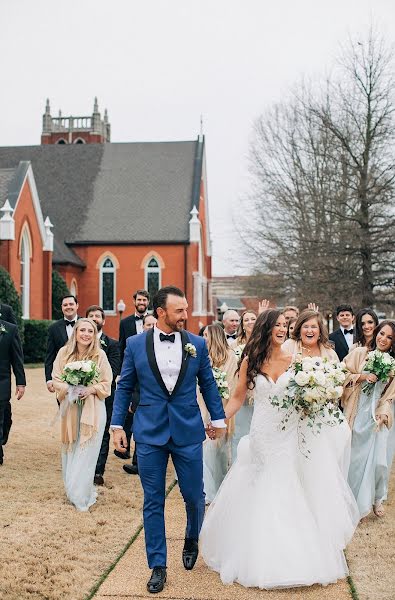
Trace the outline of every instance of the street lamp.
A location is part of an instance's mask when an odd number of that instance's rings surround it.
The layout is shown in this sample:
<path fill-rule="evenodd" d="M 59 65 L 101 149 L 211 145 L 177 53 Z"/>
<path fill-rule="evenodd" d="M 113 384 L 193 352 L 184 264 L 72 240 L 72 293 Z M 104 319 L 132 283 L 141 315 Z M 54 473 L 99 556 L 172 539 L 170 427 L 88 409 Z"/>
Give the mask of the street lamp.
<path fill-rule="evenodd" d="M 228 309 L 229 308 L 225 301 L 224 301 L 219 308 L 220 311 L 222 316 L 222 320 L 223 320 L 223 316 L 224 314 Z"/>
<path fill-rule="evenodd" d="M 120 299 L 118 303 L 117 304 L 117 309 L 119 314 L 119 318 L 121 322 L 123 312 L 125 311 L 126 306 L 123 300 L 124 299 Z"/>

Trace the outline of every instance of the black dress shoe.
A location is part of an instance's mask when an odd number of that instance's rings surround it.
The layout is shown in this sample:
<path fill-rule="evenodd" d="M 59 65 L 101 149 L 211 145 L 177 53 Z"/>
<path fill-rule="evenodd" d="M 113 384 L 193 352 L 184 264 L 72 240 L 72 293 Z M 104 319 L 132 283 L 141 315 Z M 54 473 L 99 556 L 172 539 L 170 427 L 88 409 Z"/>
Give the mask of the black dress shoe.
<path fill-rule="evenodd" d="M 148 592 L 153 593 L 157 593 L 163 591 L 164 587 L 167 577 L 166 571 L 167 571 L 166 567 L 154 567 L 150 578 L 147 584 L 147 588 Z"/>
<path fill-rule="evenodd" d="M 104 480 L 103 475 L 99 474 L 95 474 L 94 479 L 94 484 L 96 485 L 103 486 L 104 484 Z"/>
<path fill-rule="evenodd" d="M 184 568 L 187 570 L 192 570 L 196 562 L 198 555 L 198 540 L 191 538 L 185 538 L 184 548 L 183 549 L 182 556 Z"/>
<path fill-rule="evenodd" d="M 121 459 L 126 460 L 126 459 L 130 459 L 130 454 L 128 451 L 124 452 L 121 452 L 115 449 L 114 452 L 115 456 L 116 456 Z"/>
<path fill-rule="evenodd" d="M 127 473 L 133 475 L 137 475 L 138 473 L 138 469 L 137 465 L 131 464 L 125 464 L 127 465 L 123 465 L 123 470 Z"/>

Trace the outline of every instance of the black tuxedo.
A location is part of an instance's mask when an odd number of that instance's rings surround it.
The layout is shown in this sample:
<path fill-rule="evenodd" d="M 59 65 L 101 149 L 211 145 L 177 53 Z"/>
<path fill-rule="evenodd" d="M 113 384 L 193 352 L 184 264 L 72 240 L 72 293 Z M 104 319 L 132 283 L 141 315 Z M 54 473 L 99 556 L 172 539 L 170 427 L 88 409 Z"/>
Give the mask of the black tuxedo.
<path fill-rule="evenodd" d="M 15 315 L 13 311 L 12 307 L 6 304 L 0 303 L 0 319 L 7 322 L 17 325 L 17 323 Z"/>
<path fill-rule="evenodd" d="M 11 394 L 11 367 L 14 373 L 16 381 L 16 385 L 26 385 L 26 381 L 23 363 L 23 352 L 17 326 L 0 318 L 0 350 L 0 459 L 2 464 L 3 458 L 3 452 L 2 447 L 7 441 L 12 422 L 11 415 L 11 406 L 10 402 Z"/>
<path fill-rule="evenodd" d="M 126 339 L 137 334 L 136 322 L 137 320 L 134 314 L 130 316 L 125 318 L 121 320 L 120 324 L 119 335 L 119 341 L 121 356 L 121 360 L 122 362 L 126 346 Z"/>
<path fill-rule="evenodd" d="M 100 475 L 104 474 L 105 467 L 108 456 L 110 439 L 109 429 L 111 421 L 113 404 L 116 385 L 116 377 L 120 374 L 121 362 L 120 356 L 119 343 L 102 332 L 100 339 L 100 344 L 107 356 L 113 373 L 113 377 L 111 389 L 111 395 L 105 399 L 107 419 L 100 450 L 95 472 Z"/>
<path fill-rule="evenodd" d="M 54 362 L 59 350 L 67 343 L 68 339 L 66 328 L 66 320 L 62 318 L 51 325 L 48 330 L 47 351 L 45 361 L 45 374 L 46 382 L 52 380 L 52 371 Z"/>
<path fill-rule="evenodd" d="M 329 335 L 329 339 L 335 344 L 335 350 L 341 362 L 349 352 L 349 347 L 347 343 L 346 339 L 341 329 L 339 328 L 333 332 Z"/>

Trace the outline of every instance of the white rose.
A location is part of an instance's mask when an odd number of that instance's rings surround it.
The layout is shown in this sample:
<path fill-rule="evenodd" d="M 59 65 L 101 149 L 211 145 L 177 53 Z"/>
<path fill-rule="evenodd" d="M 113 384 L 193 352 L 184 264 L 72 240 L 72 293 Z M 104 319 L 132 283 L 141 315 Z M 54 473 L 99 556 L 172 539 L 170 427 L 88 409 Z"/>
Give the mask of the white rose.
<path fill-rule="evenodd" d="M 310 378 L 309 374 L 304 371 L 300 371 L 295 375 L 295 377 L 294 379 L 298 386 L 304 386 L 308 384 Z"/>
<path fill-rule="evenodd" d="M 303 396 L 305 401 L 309 403 L 313 403 L 315 400 L 313 393 L 313 390 L 307 388 L 305 391 L 304 396 Z"/>
<path fill-rule="evenodd" d="M 327 397 L 329 399 L 334 400 L 338 398 L 337 391 L 336 393 L 336 388 L 331 386 L 332 387 L 328 387 L 326 391 Z"/>
<path fill-rule="evenodd" d="M 340 398 L 342 396 L 343 392 L 343 387 L 341 386 L 337 386 L 335 389 L 337 394 L 337 398 Z"/>
<path fill-rule="evenodd" d="M 314 359 L 310 358 L 311 357 L 307 357 L 302 360 L 302 367 L 303 371 L 307 372 L 313 370 L 314 368 Z"/>
<path fill-rule="evenodd" d="M 82 371 L 86 373 L 90 372 L 92 368 L 92 364 L 91 361 L 83 361 L 81 365 Z"/>
<path fill-rule="evenodd" d="M 326 378 L 324 373 L 322 372 L 324 371 L 316 371 L 313 378 L 317 385 L 324 386 L 326 382 Z"/>
<path fill-rule="evenodd" d="M 387 353 L 383 353 L 382 360 L 383 363 L 386 364 L 391 364 L 392 360 L 389 354 Z"/>

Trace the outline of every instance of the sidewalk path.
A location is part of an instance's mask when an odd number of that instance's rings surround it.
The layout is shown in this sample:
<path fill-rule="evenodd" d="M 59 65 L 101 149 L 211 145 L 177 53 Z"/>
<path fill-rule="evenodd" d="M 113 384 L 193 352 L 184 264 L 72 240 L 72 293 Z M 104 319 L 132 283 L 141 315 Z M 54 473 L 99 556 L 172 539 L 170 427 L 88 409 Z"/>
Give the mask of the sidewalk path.
<path fill-rule="evenodd" d="M 168 545 L 168 576 L 167 583 L 163 592 L 157 595 L 149 594 L 146 589 L 146 584 L 150 574 L 146 561 L 143 530 L 103 583 L 95 596 L 93 600 L 129 600 L 158 597 L 170 600 L 250 600 L 257 598 L 268 600 L 350 600 L 351 597 L 347 581 L 342 581 L 327 587 L 316 586 L 291 590 L 264 591 L 256 589 L 247 589 L 237 584 L 228 586 L 222 584 L 218 575 L 208 569 L 200 556 L 193 571 L 186 571 L 183 567 L 181 557 L 184 537 L 185 523 L 185 511 L 183 501 L 177 485 L 175 486 L 166 500 L 166 526 Z"/>

